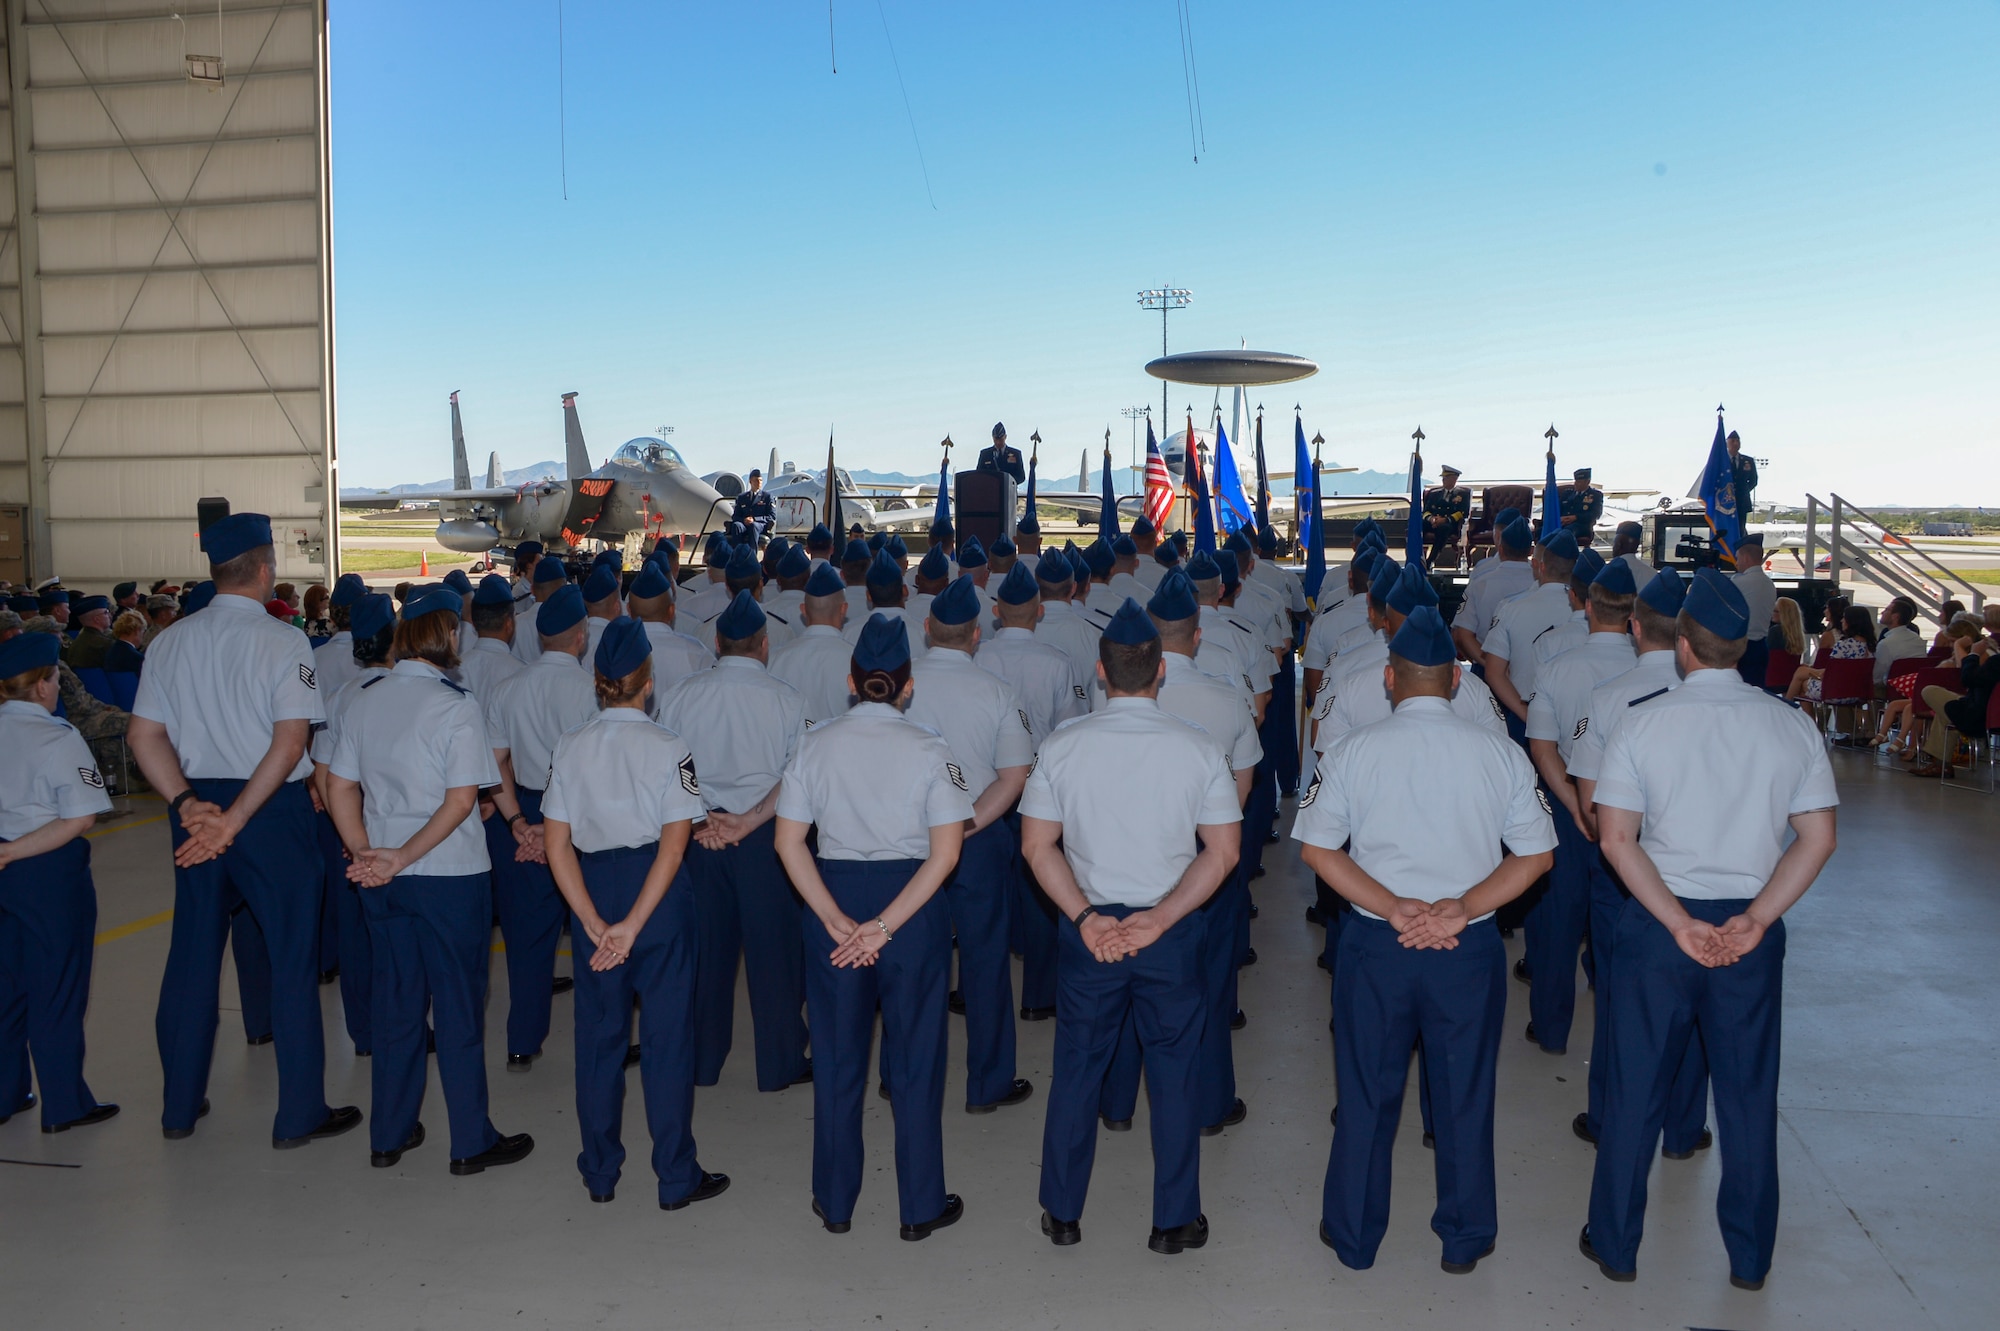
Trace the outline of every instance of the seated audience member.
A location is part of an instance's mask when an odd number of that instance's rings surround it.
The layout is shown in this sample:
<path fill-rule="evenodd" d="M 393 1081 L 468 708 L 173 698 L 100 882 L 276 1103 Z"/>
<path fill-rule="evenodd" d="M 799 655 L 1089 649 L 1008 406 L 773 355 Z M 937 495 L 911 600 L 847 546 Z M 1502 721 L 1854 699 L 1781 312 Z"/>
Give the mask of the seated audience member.
<path fill-rule="evenodd" d="M 126 610 L 117 616 L 110 628 L 115 642 L 106 649 L 103 666 L 107 673 L 122 673 L 139 674 L 143 663 L 143 651 L 141 640 L 147 625 L 146 617 L 136 611 Z"/>
<path fill-rule="evenodd" d="M 305 590 L 302 604 L 303 630 L 316 645 L 330 639 L 335 631 L 330 618 L 330 591 L 324 584 L 314 583 Z"/>
<path fill-rule="evenodd" d="M 1984 638 L 1955 638 L 1950 665 L 1959 669 L 1961 691 L 1933 685 L 1923 689 L 1921 697 L 1936 715 L 1924 742 L 1922 759 L 1910 769 L 1912 776 L 1931 778 L 1953 776 L 1956 752 L 1962 740 L 1984 737 L 1987 732 L 1985 722 L 1994 688 L 2000 685 L 2000 603 L 1988 603 L 1983 612 Z"/>
<path fill-rule="evenodd" d="M 1875 630 L 1871 614 L 1866 607 L 1848 605 L 1844 608 L 1833 641 L 1827 649 L 1824 660 L 1867 659 L 1874 654 Z M 1789 701 L 1799 701 L 1809 715 L 1814 713 L 1814 705 L 1821 702 L 1821 684 L 1825 669 L 1822 664 L 1800 666 L 1784 697 Z M 1843 698 L 1827 701 L 1843 705 L 1864 700 Z"/>

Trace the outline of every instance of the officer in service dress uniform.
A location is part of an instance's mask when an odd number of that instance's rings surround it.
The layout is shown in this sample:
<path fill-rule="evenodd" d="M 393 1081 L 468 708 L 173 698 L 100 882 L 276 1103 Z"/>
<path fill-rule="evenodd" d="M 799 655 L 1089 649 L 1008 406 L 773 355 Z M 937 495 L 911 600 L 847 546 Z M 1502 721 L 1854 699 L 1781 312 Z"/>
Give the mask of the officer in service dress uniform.
<path fill-rule="evenodd" d="M 980 639 L 981 604 L 970 577 L 960 577 L 932 602 L 926 631 L 932 649 L 912 666 L 913 697 L 906 710 L 909 719 L 943 736 L 975 807 L 945 898 L 958 943 L 959 990 L 965 1013 L 967 1064 L 966 1112 L 986 1113 L 1025 1101 L 1033 1084 L 1016 1076 L 1014 1008 L 1009 955 L 1010 917 L 1016 893 L 1011 884 L 1016 851 L 1015 836 L 1005 817 L 1018 798 L 1034 756 L 1035 735 L 1028 715 L 1008 683 L 974 663 Z"/>
<path fill-rule="evenodd" d="M 509 993 L 507 1028 L 508 1070 L 526 1072 L 540 1053 L 550 1027 L 552 995 L 572 988 L 572 977 L 554 977 L 553 966 L 565 910 L 543 852 L 541 803 L 557 738 L 596 715 L 597 704 L 591 676 L 579 662 L 586 634 L 584 598 L 575 584 L 565 584 L 539 606 L 535 624 L 540 646 L 534 663 L 504 682 L 480 703 L 502 778 L 495 794 L 496 813 L 517 845 L 511 857 L 497 829 L 487 834 L 493 854 L 493 900 L 505 948 Z"/>
<path fill-rule="evenodd" d="M 450 1127 L 450 1173 L 461 1177 L 524 1159 L 535 1145 L 529 1134 L 502 1135 L 489 1120 L 483 1033 L 493 915 L 490 862 L 477 814 L 479 791 L 501 781 L 478 702 L 444 673 L 456 667 L 456 632 L 463 603 L 458 593 L 442 586 L 414 591 L 395 630 L 392 669 L 363 683 L 342 716 L 329 767 L 329 807 L 352 860 L 348 875 L 358 886 L 374 940 L 371 1166 L 389 1168 L 426 1140 L 420 1112 L 427 1078 L 426 1010 L 432 1016 L 440 1082 Z"/>
<path fill-rule="evenodd" d="M 1421 512 L 1427 551 L 1426 564 L 1433 569 L 1457 568 L 1460 562 L 1458 546 L 1471 505 L 1471 490 L 1458 484 L 1460 472 L 1456 467 L 1444 466 L 1440 468 L 1440 485 L 1424 493 Z"/>
<path fill-rule="evenodd" d="M 885 1061 L 890 1071 L 901 1238 L 916 1242 L 963 1216 L 963 1202 L 944 1188 L 942 1113 L 947 1046 L 951 919 L 940 894 L 956 863 L 973 804 L 944 740 L 903 716 L 912 691 L 907 633 L 899 619 L 872 616 L 851 658 L 850 689 L 858 700 L 852 710 L 806 734 L 781 786 L 776 843 L 779 855 L 804 904 L 808 999 L 816 1058 L 814 1089 L 813 1210 L 829 1233 L 848 1233 L 864 1172 L 862 1109 L 876 1011 L 881 1010 Z M 807 833 L 817 827 L 817 854 L 807 847 Z"/>
<path fill-rule="evenodd" d="M 111 804 L 89 747 L 70 724 L 56 717 L 59 640 L 55 635 L 17 633 L 0 644 L 0 749 L 8 758 L 0 767 L 0 957 L 7 959 L 0 966 L 0 1123 L 38 1105 L 29 1077 L 31 1058 L 40 1087 L 41 1131 L 50 1134 L 104 1122 L 120 1112 L 117 1103 L 99 1103 L 84 1080 L 84 1017 L 89 995 L 97 905 L 86 833 Z"/>
<path fill-rule="evenodd" d="M 806 728 L 803 697 L 769 672 L 768 618 L 746 588 L 714 622 L 719 657 L 714 667 L 681 682 L 657 700 L 658 722 L 682 738 L 694 754 L 708 814 L 687 854 L 699 938 L 695 989 L 696 1084 L 715 1085 L 732 1045 L 738 959 L 740 954 L 747 976 L 755 1044 L 756 1083 L 761 1091 L 778 1091 L 811 1078 L 803 1016 L 804 946 L 790 889 L 773 852 L 773 821 L 781 778 Z"/>
<path fill-rule="evenodd" d="M 1591 484 L 1592 468 L 1585 467 L 1574 470 L 1572 487 L 1560 495 L 1560 523 L 1573 536 L 1580 550 L 1591 543 L 1594 527 L 1602 518 L 1604 507 L 1604 496 L 1602 491 Z"/>
<path fill-rule="evenodd" d="M 1809 718 L 1738 679 L 1734 671 L 1750 626 L 1742 593 L 1726 578 L 1706 568 L 1698 573 L 1678 619 L 1676 653 L 1684 684 L 1633 713 L 1607 738 L 1595 794 L 1604 853 L 1632 895 L 1617 924 L 1606 1104 L 1581 1251 L 1611 1280 L 1635 1279 L 1649 1174 L 1680 1057 L 1697 1030 L 1708 1052 L 1722 1153 L 1717 1213 L 1734 1287 L 1760 1290 L 1771 1266 L 1778 1218 L 1777 1109 L 1786 911 L 1805 893 L 1835 848 L 1838 795 L 1822 739 Z M 1733 780 L 1716 780 L 1716 756 L 1729 755 Z"/>
<path fill-rule="evenodd" d="M 805 586 L 805 597 L 800 606 L 802 631 L 794 640 L 772 656 L 769 668 L 774 677 L 792 686 L 802 697 L 806 722 L 815 726 L 844 713 L 849 706 L 848 675 L 852 647 L 843 634 L 847 618 L 847 605 L 840 576 L 830 565 L 822 564 L 813 570 Z"/>
<path fill-rule="evenodd" d="M 607 628 L 593 657 L 595 688 L 604 709 L 557 742 L 543 807 L 546 850 L 552 873 L 572 912 L 571 935 L 581 963 L 575 967 L 575 1035 L 577 1104 L 583 1148 L 577 1162 L 592 1202 L 611 1203 L 625 1157 L 620 1131 L 635 1001 L 646 1011 L 646 1036 L 639 1063 L 660 1208 L 671 1211 L 716 1196 L 729 1186 L 729 1176 L 701 1169 L 691 1128 L 695 1081 L 693 998 L 696 948 L 693 888 L 683 862 L 694 820 L 704 817 L 699 781 L 689 748 L 678 736 L 647 721 L 645 706 L 652 689 L 650 639 L 638 620 L 620 619 Z"/>
<path fill-rule="evenodd" d="M 984 472 L 1001 474 L 1011 478 L 1017 484 L 1025 484 L 1026 474 L 1023 458 L 1018 449 L 1006 443 L 1007 435 L 1004 423 L 996 423 L 992 430 L 992 444 L 979 452 L 975 469 Z"/>
<path fill-rule="evenodd" d="M 1342 929 L 1333 982 L 1339 1098 L 1319 1235 L 1348 1268 L 1372 1267 L 1389 1218 L 1391 1152 L 1414 1044 L 1431 1070 L 1438 1202 L 1431 1224 L 1443 1241 L 1442 1270 L 1464 1275 L 1493 1250 L 1497 1229 L 1493 1126 L 1495 1074 L 1505 1010 L 1505 955 L 1492 912 L 1525 891 L 1551 862 L 1555 835 L 1526 758 L 1512 742 L 1451 715 L 1449 699 L 1460 675 L 1450 634 L 1434 608 L 1419 605 L 1392 638 L 1383 677 L 1396 707 L 1392 716 L 1352 732 L 1329 752 L 1301 802 L 1293 833 L 1305 862 L 1353 905 L 1355 917 Z M 1447 820 L 1428 815 L 1439 807 L 1454 811 Z"/>
<path fill-rule="evenodd" d="M 221 948 L 233 909 L 247 906 L 268 951 L 271 1012 L 280 1090 L 271 1142 L 280 1150 L 346 1132 L 362 1121 L 359 1107 L 330 1108 L 324 1095 L 324 1044 L 317 982 L 317 930 L 321 900 L 306 748 L 311 728 L 326 719 L 308 642 L 299 629 L 273 619 L 263 608 L 274 592 L 276 559 L 268 516 L 242 512 L 214 522 L 200 535 L 216 590 L 212 603 L 155 639 L 133 709 L 128 739 L 133 757 L 172 815 L 176 906 L 155 1028 L 165 1076 L 162 1130 L 171 1140 L 188 1137 L 201 1116 L 217 1021 Z"/>
<path fill-rule="evenodd" d="M 1200 909 L 1236 866 L 1242 809 L 1228 759 L 1214 738 L 1160 708 L 1158 694 L 1165 674 L 1160 635 L 1146 612 L 1128 599 L 1111 619 L 1100 647 L 1100 678 L 1109 697 L 1105 709 L 1064 725 L 1044 743 L 1021 801 L 1024 855 L 1061 915 L 1058 1010 L 1051 1086 L 1042 1147 L 1042 1230 L 1058 1247 L 1077 1243 L 1095 1154 L 1100 1106 L 1120 1033 L 1129 1017 L 1142 1050 L 1149 1091 L 1154 1169 L 1152 1251 L 1169 1255 L 1205 1245 L 1210 1227 L 1201 1210 L 1199 1173 L 1202 1102 L 1200 1046 L 1207 1012 L 1200 965 L 1205 925 Z"/>

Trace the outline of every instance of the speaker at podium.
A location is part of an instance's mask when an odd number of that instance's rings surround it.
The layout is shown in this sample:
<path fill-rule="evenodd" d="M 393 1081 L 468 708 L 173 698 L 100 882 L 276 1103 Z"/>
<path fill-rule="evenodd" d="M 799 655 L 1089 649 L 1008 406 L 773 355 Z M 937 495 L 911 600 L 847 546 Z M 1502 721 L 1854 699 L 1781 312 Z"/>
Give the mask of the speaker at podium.
<path fill-rule="evenodd" d="M 1016 488 L 1013 478 L 1004 474 L 970 470 L 954 473 L 954 522 L 957 540 L 961 542 L 969 535 L 976 536 L 983 547 L 990 549 L 1003 533 L 1011 537 L 1015 526 Z"/>

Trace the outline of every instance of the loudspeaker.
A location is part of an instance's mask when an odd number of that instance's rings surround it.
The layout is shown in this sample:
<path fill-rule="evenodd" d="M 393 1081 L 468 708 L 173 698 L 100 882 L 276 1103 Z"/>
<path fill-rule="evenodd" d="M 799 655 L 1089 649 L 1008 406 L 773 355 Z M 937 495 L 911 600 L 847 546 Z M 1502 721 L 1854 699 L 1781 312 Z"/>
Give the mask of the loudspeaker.
<path fill-rule="evenodd" d="M 227 498 L 205 497 L 197 500 L 197 515 L 198 533 L 205 532 L 213 523 L 229 516 L 231 512 L 230 502 Z"/>

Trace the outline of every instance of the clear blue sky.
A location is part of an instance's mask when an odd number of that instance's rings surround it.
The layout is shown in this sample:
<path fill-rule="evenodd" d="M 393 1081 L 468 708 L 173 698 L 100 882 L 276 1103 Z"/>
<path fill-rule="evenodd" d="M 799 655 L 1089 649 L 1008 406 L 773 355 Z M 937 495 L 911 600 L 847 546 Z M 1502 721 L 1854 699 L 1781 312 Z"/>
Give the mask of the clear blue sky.
<path fill-rule="evenodd" d="M 1839 491 L 1859 503 L 2000 502 L 2000 7 L 1993 4 L 1228 4 L 1190 0 L 1207 149 L 1193 162 L 1175 5 L 1169 0 L 1051 4 L 834 0 L 839 73 L 829 71 L 827 9 L 816 0 L 712 6 L 565 0 L 567 192 L 561 193 L 556 3 L 344 3 L 332 10 L 339 433 L 346 484 L 388 484 L 449 474 L 446 393 L 461 388 L 475 470 L 493 448 L 509 466 L 560 456 L 559 392 L 576 389 L 594 456 L 664 422 L 698 470 L 763 463 L 770 448 L 817 466 L 832 425 L 846 466 L 934 469 L 941 435 L 977 445 L 1001 418 L 1019 443 L 1039 427 L 1053 473 L 1111 428 L 1123 463 L 1127 405 L 1157 403 L 1158 318 L 1136 308 L 1135 291 L 1167 281 L 1196 293 L 1171 330 L 1174 350 L 1248 345 L 1314 357 L 1319 376 L 1262 393 L 1282 443 L 1295 401 L 1338 462 L 1398 470 L 1421 423 L 1429 458 L 1485 475 L 1534 473 L 1552 419 L 1563 467 L 1591 462 L 1601 482 L 1685 489 L 1701 463 L 1718 401 L 1767 468 L 1765 498 Z M 928 170 L 928 191 L 883 28 L 885 15 Z"/>

